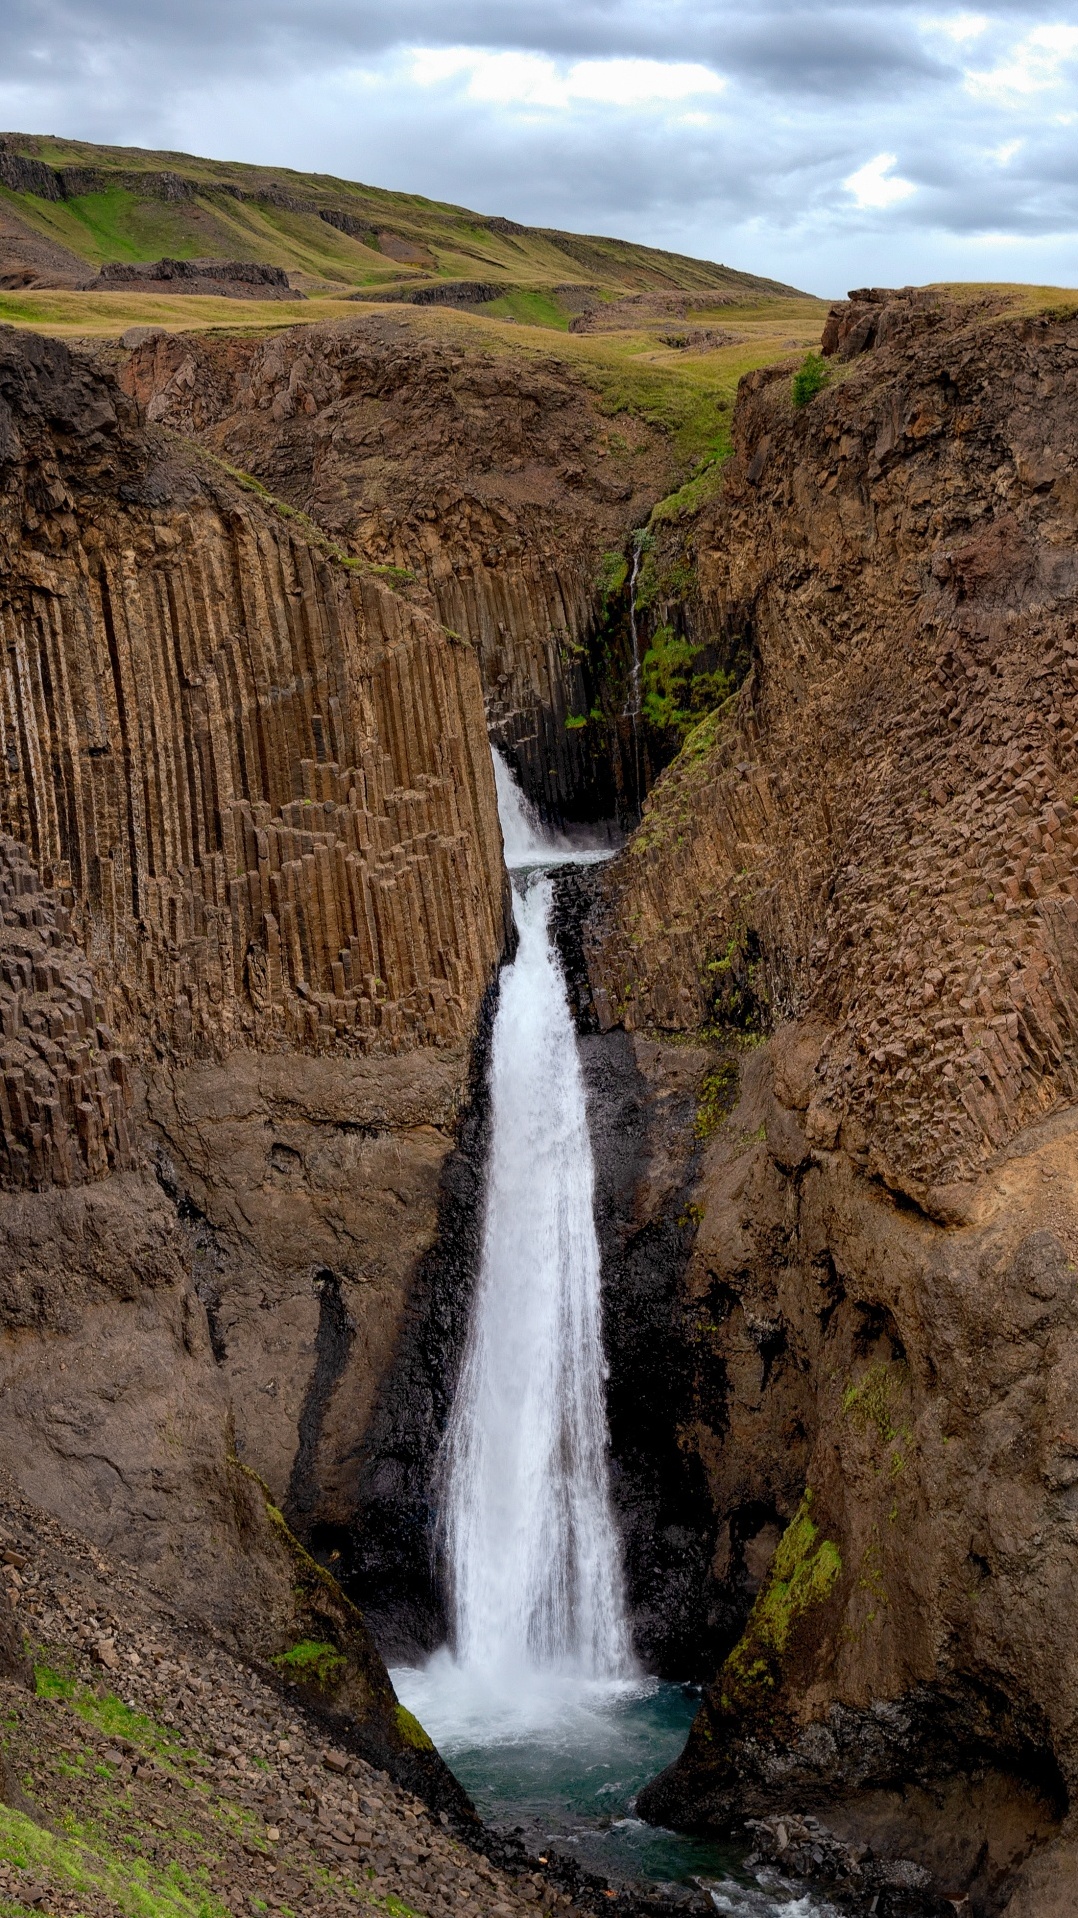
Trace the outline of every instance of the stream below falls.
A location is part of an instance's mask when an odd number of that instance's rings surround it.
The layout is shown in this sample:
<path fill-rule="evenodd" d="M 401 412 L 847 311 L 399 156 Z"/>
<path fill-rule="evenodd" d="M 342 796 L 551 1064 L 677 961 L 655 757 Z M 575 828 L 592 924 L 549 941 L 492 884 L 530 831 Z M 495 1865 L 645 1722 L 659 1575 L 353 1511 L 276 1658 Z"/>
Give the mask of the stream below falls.
<path fill-rule="evenodd" d="M 398 1667 L 391 1673 L 399 1698 L 419 1718 L 489 1824 L 518 1834 L 533 1853 L 559 1849 L 613 1881 L 704 1885 L 719 1912 L 822 1918 L 827 1910 L 770 1871 L 748 1873 L 739 1850 L 649 1827 L 633 1815 L 636 1791 L 679 1753 L 697 1705 L 693 1690 L 647 1676 L 633 1658 L 609 1486 L 599 1251 L 594 1219 L 594 1168 L 576 1033 L 551 928 L 551 868 L 610 855 L 543 830 L 496 752 L 495 775 L 519 944 L 502 974 L 490 1063 L 492 1134 L 479 1272 L 468 1339 L 440 1461 L 440 1544 L 450 1602 L 451 1642 L 420 1667 Z"/>

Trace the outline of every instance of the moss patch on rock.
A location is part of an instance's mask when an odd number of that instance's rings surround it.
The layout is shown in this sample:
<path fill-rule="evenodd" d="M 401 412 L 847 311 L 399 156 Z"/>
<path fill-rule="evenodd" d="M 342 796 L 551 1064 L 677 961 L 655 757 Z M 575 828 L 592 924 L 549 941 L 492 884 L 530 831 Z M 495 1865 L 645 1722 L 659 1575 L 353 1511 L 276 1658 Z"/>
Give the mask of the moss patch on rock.
<path fill-rule="evenodd" d="M 333 1684 L 335 1680 L 343 1675 L 347 1667 L 347 1659 L 334 1645 L 326 1641 L 304 1639 L 285 1652 L 273 1656 L 270 1662 L 285 1674 L 315 1683 L 323 1689 Z"/>
<path fill-rule="evenodd" d="M 415 1750 L 434 1750 L 433 1742 L 430 1738 L 417 1718 L 403 1705 L 397 1704 L 395 1717 L 398 1730 L 404 1743 Z"/>
<path fill-rule="evenodd" d="M 766 1583 L 755 1602 L 742 1637 L 726 1659 L 718 1680 L 723 1709 L 744 1709 L 776 1689 L 784 1656 L 799 1620 L 828 1598 L 842 1572 L 842 1556 L 836 1543 L 821 1536 L 811 1513 L 814 1493 L 807 1487 L 798 1509 L 778 1544 Z"/>

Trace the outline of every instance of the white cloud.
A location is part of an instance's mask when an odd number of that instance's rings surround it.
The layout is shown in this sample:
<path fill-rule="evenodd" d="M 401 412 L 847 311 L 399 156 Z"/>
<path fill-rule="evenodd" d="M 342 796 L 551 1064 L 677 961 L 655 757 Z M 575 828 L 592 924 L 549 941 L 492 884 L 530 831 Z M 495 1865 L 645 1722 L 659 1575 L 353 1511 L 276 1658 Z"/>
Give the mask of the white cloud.
<path fill-rule="evenodd" d="M 581 60 L 566 67 L 539 53 L 461 48 L 414 48 L 410 77 L 420 85 L 430 87 L 466 80 L 466 97 L 494 105 L 536 107 L 563 111 L 581 103 L 629 109 L 655 107 L 722 93 L 727 85 L 724 78 L 700 62 L 665 62 L 637 57 Z"/>
<path fill-rule="evenodd" d="M 915 184 L 891 173 L 897 162 L 895 153 L 880 153 L 844 179 L 842 185 L 853 195 L 858 207 L 876 209 L 885 208 L 908 198 L 916 191 Z"/>
<path fill-rule="evenodd" d="M 990 70 L 968 72 L 965 77 L 966 89 L 976 97 L 987 99 L 1003 105 L 1020 105 L 1038 93 L 1050 90 L 1065 82 L 1065 65 L 1078 56 L 1078 27 L 1061 24 L 1039 26 L 1015 45 L 1007 56 Z"/>
<path fill-rule="evenodd" d="M 991 156 L 999 166 L 1007 166 L 1015 157 L 1025 143 L 1023 139 L 1017 138 L 1001 144 L 992 151 Z"/>
<path fill-rule="evenodd" d="M 964 44 L 981 36 L 987 28 L 989 23 L 987 17 L 979 14 L 963 13 L 954 15 L 930 18 L 923 23 L 926 29 L 943 34 L 956 44 Z"/>

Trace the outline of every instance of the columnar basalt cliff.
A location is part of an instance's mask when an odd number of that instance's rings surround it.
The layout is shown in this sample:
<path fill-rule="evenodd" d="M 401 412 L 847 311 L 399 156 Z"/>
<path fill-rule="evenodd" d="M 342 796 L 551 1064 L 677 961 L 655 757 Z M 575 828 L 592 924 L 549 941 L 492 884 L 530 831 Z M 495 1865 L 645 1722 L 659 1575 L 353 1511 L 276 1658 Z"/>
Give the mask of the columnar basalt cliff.
<path fill-rule="evenodd" d="M 732 1606 L 728 1650 L 681 1760 L 642 1797 L 650 1816 L 708 1827 L 771 1814 L 764 1849 L 781 1856 L 797 1813 L 816 1812 L 837 1837 L 817 1868 L 858 1881 L 856 1840 L 905 1863 L 893 1883 L 1027 1918 L 1071 1909 L 1078 1854 L 1065 1818 L 1078 1778 L 1071 1595 L 1078 1567 L 1074 1511 L 1078 1369 L 1078 1215 L 1073 1183 L 1078 964 L 1075 795 L 1078 790 L 1078 530 L 1074 493 L 1078 320 L 874 291 L 835 313 L 826 343 L 844 357 L 832 389 L 795 408 L 787 367 L 743 381 L 725 493 L 694 532 L 703 601 L 716 625 L 752 633 L 754 668 L 738 695 L 701 725 L 657 787 L 592 924 L 591 973 L 602 1020 L 639 1034 L 690 1033 L 714 1049 L 701 1089 L 695 1240 L 680 1298 L 697 1377 L 681 1433 L 706 1468 L 720 1537 L 713 1577 Z"/>
<path fill-rule="evenodd" d="M 511 352 L 382 313 L 340 325 L 289 329 L 269 340 L 204 340 L 160 335 L 135 347 L 120 376 L 153 419 L 199 439 L 372 561 L 416 574 L 420 596 L 449 630 L 465 634 L 479 654 L 491 730 L 514 755 L 530 790 L 554 812 L 586 816 L 612 812 L 619 782 L 631 781 L 633 769 L 595 766 L 585 731 L 566 727 L 567 718 L 586 715 L 599 687 L 586 653 L 595 620 L 597 575 L 604 550 L 620 550 L 673 478 L 673 460 L 663 433 L 622 412 L 614 432 L 596 391 L 574 367 L 547 354 Z"/>
<path fill-rule="evenodd" d="M 258 1553 L 287 1592 L 294 1571 L 239 1460 L 254 1465 L 298 1522 L 357 1437 L 394 1340 L 415 1265 L 435 1231 L 439 1180 L 467 1079 L 472 1032 L 503 948 L 507 894 L 476 655 L 319 534 L 310 538 L 138 415 L 108 374 L 52 342 L 0 333 L 0 727 L 0 1136 L 2 1445 L 29 1494 L 142 1564 L 232 1631 L 265 1637 Z"/>

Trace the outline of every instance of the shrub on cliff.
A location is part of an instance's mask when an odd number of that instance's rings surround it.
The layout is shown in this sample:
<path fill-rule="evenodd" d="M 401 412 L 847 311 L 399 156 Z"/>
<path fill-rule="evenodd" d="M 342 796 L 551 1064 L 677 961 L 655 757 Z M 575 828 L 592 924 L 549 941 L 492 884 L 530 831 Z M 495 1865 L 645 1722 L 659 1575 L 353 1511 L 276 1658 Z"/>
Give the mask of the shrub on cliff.
<path fill-rule="evenodd" d="M 673 733 L 680 742 L 705 713 L 719 705 L 735 688 L 736 680 L 724 670 L 700 671 L 695 664 L 704 647 L 675 632 L 671 625 L 665 624 L 656 631 L 641 663 L 641 709 L 646 722 L 657 731 Z"/>
<path fill-rule="evenodd" d="M 804 406 L 830 382 L 831 370 L 826 360 L 818 352 L 810 351 L 793 377 L 792 392 L 794 405 L 798 407 Z"/>

